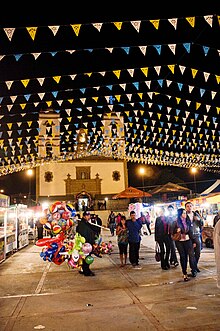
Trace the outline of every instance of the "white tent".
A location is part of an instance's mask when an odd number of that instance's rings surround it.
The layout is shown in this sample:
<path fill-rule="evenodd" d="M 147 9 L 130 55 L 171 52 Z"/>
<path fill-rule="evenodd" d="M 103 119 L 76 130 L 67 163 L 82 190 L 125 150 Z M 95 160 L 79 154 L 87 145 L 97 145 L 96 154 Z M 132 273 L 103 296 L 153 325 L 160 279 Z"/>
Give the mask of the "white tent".
<path fill-rule="evenodd" d="M 214 184 L 213 184 L 199 195 L 206 195 L 211 193 L 215 190 L 215 192 L 220 192 L 220 179 L 217 179 Z M 218 188 L 217 190 L 214 189 Z M 219 185 L 219 188 L 218 187 Z"/>

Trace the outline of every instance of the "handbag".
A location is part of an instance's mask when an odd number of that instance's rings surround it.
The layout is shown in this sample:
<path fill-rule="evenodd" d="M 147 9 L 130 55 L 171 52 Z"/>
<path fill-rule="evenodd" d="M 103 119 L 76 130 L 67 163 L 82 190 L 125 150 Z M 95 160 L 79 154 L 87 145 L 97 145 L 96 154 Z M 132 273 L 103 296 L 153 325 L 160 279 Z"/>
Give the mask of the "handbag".
<path fill-rule="evenodd" d="M 161 260 L 161 254 L 160 247 L 158 243 L 159 242 L 156 242 L 155 249 L 155 260 L 158 262 L 162 261 Z"/>
<path fill-rule="evenodd" d="M 171 239 L 175 241 L 179 241 L 181 238 L 181 232 L 177 232 L 173 234 L 171 234 Z"/>

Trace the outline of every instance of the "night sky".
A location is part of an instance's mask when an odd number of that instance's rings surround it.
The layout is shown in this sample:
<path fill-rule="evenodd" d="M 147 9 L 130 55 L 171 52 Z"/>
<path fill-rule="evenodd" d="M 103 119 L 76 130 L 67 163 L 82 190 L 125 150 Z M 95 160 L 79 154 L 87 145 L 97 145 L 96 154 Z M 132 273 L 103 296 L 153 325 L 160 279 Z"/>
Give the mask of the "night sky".
<path fill-rule="evenodd" d="M 143 8 L 143 2 L 132 4 L 131 9 L 127 4 L 122 13 L 111 4 L 108 6 L 104 5 L 103 10 L 100 5 L 96 6 L 93 1 L 93 4 L 82 5 L 78 4 L 76 9 L 69 8 L 69 4 L 60 8 L 52 8 L 49 14 L 40 8 L 34 8 L 31 12 L 26 15 L 21 7 L 16 16 L 12 16 L 10 10 L 6 11 L 1 11 L 0 16 L 1 27 L 32 26 L 40 26 L 71 24 L 93 22 L 103 22 L 138 20 L 142 20 L 172 17 L 186 17 L 213 14 L 219 14 L 219 6 L 210 3 L 196 8 L 192 8 L 186 4 L 181 6 L 181 2 L 171 6 L 166 3 L 166 16 L 158 3 L 151 4 L 149 9 L 146 9 L 146 3 Z M 166 183 L 166 173 L 167 175 L 167 181 L 174 181 L 180 184 L 185 182 L 190 189 L 194 189 L 194 184 L 193 176 L 187 168 L 151 166 L 146 166 L 149 171 L 149 175 L 144 178 L 145 191 L 154 186 Z M 1 72 L 1 81 L 11 79 L 21 79 L 24 70 L 28 69 L 29 77 L 33 74 L 37 77 L 46 76 L 50 76 L 63 66 L 61 56 L 56 62 L 47 62 L 47 68 L 44 64 L 41 68 L 42 72 L 39 72 L 37 66 L 33 66 L 31 62 L 26 66 L 25 62 L 21 62 L 18 67 L 13 61 L 3 62 L 3 66 Z M 5 194 L 27 193 L 29 189 L 29 180 L 23 171 L 9 175 L 0 176 L 0 189 L 4 189 Z M 196 183 L 198 192 L 202 191 L 211 185 L 220 175 L 218 174 L 200 170 L 196 175 Z M 136 174 L 135 169 L 142 165 L 135 163 L 129 163 L 128 167 L 129 173 L 129 185 L 141 188 L 143 183 L 140 175 Z M 80 63 L 82 73 L 87 71 L 89 59 L 85 56 Z M 107 40 L 105 45 L 123 45 L 122 41 L 116 37 L 116 40 Z M 102 64 L 105 64 L 105 53 L 99 62 L 93 63 L 93 68 L 100 68 Z M 31 41 L 29 40 L 27 44 L 20 45 L 21 53 L 28 52 Z M 77 71 L 76 63 L 73 60 L 69 65 L 69 69 L 66 73 Z M 41 44 L 41 50 L 47 50 L 47 47 L 52 50 L 54 45 L 46 44 Z M 109 57 L 110 67 L 113 67 L 116 57 Z M 99 46 L 97 40 L 91 40 L 91 47 Z M 209 68 L 211 73 L 215 68 L 215 64 L 210 61 Z M 163 43 L 169 42 L 169 36 L 164 36 Z M 32 193 L 36 189 L 32 179 L 31 187 Z M 17 50 L 17 45 L 13 46 L 10 51 L 12 53 Z M 149 44 L 154 41 L 151 36 L 147 36 Z M 157 65 L 153 58 L 148 59 L 153 65 Z M 7 51 L 2 44 L 2 49 L 0 55 Z M 128 63 L 123 63 L 127 68 L 131 67 L 129 60 Z M 195 57 L 193 60 L 196 65 L 199 59 Z M 4 95 L 5 91 L 0 91 L 0 96 Z M 138 68 L 145 64 L 140 62 Z M 219 68 L 215 73 L 220 75 Z M 69 45 L 71 49 L 77 45 Z M 79 43 L 77 47 L 84 46 Z M 138 61 L 143 61 L 141 56 Z M 59 49 L 58 43 L 55 48 Z M 11 92 L 16 94 L 17 90 Z M 183 38 L 181 42 L 187 40 Z M 143 45 L 146 44 L 144 38 Z M 220 49 L 220 43 L 217 48 Z M 140 45 L 140 40 L 137 45 Z"/>

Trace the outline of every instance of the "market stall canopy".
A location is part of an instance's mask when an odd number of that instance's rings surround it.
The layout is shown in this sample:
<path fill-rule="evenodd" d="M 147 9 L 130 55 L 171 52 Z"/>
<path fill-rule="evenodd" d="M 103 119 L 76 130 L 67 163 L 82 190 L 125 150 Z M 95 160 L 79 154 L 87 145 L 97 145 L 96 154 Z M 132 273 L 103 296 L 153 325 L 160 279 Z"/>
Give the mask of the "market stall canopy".
<path fill-rule="evenodd" d="M 151 194 L 153 195 L 162 193 L 166 193 L 181 192 L 186 192 L 190 191 L 189 189 L 183 186 L 181 186 L 177 184 L 170 182 L 169 182 L 164 185 L 159 186 L 150 191 Z"/>
<path fill-rule="evenodd" d="M 113 196 L 112 199 L 116 199 L 127 198 L 125 199 L 134 198 L 150 197 L 153 196 L 149 193 L 130 186 L 121 192 Z"/>
<path fill-rule="evenodd" d="M 201 196 L 203 195 L 207 195 L 211 193 L 213 193 L 220 192 L 220 179 L 216 180 L 214 184 L 213 184 L 200 194 Z"/>

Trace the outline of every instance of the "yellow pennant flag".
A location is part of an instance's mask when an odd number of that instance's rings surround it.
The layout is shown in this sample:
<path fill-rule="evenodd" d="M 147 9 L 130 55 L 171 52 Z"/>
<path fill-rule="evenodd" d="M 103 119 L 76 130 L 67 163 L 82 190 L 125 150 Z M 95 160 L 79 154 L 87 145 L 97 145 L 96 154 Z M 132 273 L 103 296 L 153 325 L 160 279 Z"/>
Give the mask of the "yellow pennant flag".
<path fill-rule="evenodd" d="M 114 25 L 118 28 L 116 29 L 121 30 L 122 24 L 122 22 L 114 22 Z"/>
<path fill-rule="evenodd" d="M 26 80 L 21 80 L 21 81 L 25 88 L 26 88 L 30 80 L 28 79 L 24 79 Z"/>
<path fill-rule="evenodd" d="M 143 93 L 136 93 L 139 95 L 140 99 L 142 99 L 143 95 Z"/>
<path fill-rule="evenodd" d="M 196 103 L 196 111 L 201 105 L 201 103 L 197 102 Z"/>
<path fill-rule="evenodd" d="M 46 104 L 49 106 L 47 107 L 51 107 L 52 103 L 52 101 L 46 101 Z"/>
<path fill-rule="evenodd" d="M 113 72 L 119 80 L 120 76 L 121 70 L 115 70 L 117 71 L 113 71 Z"/>
<path fill-rule="evenodd" d="M 98 97 L 93 97 L 91 98 L 97 102 L 98 101 Z M 110 115 L 111 115 L 111 114 L 110 113 Z"/>
<path fill-rule="evenodd" d="M 75 99 L 68 99 L 68 101 L 72 104 L 74 100 Z"/>
<path fill-rule="evenodd" d="M 146 68 L 141 68 L 141 70 L 147 78 L 148 72 L 148 67 L 144 67 Z"/>
<path fill-rule="evenodd" d="M 198 71 L 197 69 L 190 69 L 192 70 L 192 75 L 194 79 Z"/>
<path fill-rule="evenodd" d="M 20 106 L 23 110 L 25 108 L 26 104 L 20 104 Z"/>
<path fill-rule="evenodd" d="M 150 20 L 150 21 L 157 30 L 159 28 L 159 24 L 160 20 Z"/>
<path fill-rule="evenodd" d="M 115 95 L 115 99 L 116 98 L 119 103 L 120 101 L 121 95 Z"/>
<path fill-rule="evenodd" d="M 37 27 L 28 27 L 26 28 L 28 32 L 32 39 L 33 40 L 34 40 L 36 35 Z"/>
<path fill-rule="evenodd" d="M 11 130 L 12 126 L 12 123 L 7 123 L 8 128 Z"/>
<path fill-rule="evenodd" d="M 55 83 L 59 83 L 61 78 L 61 76 L 53 76 L 53 79 L 57 82 Z"/>
<path fill-rule="evenodd" d="M 81 24 L 74 24 L 76 25 L 71 25 L 71 26 L 73 29 L 77 37 L 79 35 L 80 27 L 81 29 Z"/>
<path fill-rule="evenodd" d="M 90 73 L 85 73 L 86 76 L 87 74 L 90 78 L 92 74 L 92 72 Z"/>
<path fill-rule="evenodd" d="M 175 65 L 168 65 L 169 70 L 170 69 L 173 74 L 174 74 Z"/>
<path fill-rule="evenodd" d="M 186 17 L 186 19 L 190 25 L 194 28 L 195 26 L 195 17 Z"/>
<path fill-rule="evenodd" d="M 220 80 L 220 76 L 215 75 L 216 77 L 217 82 L 219 85 Z"/>

